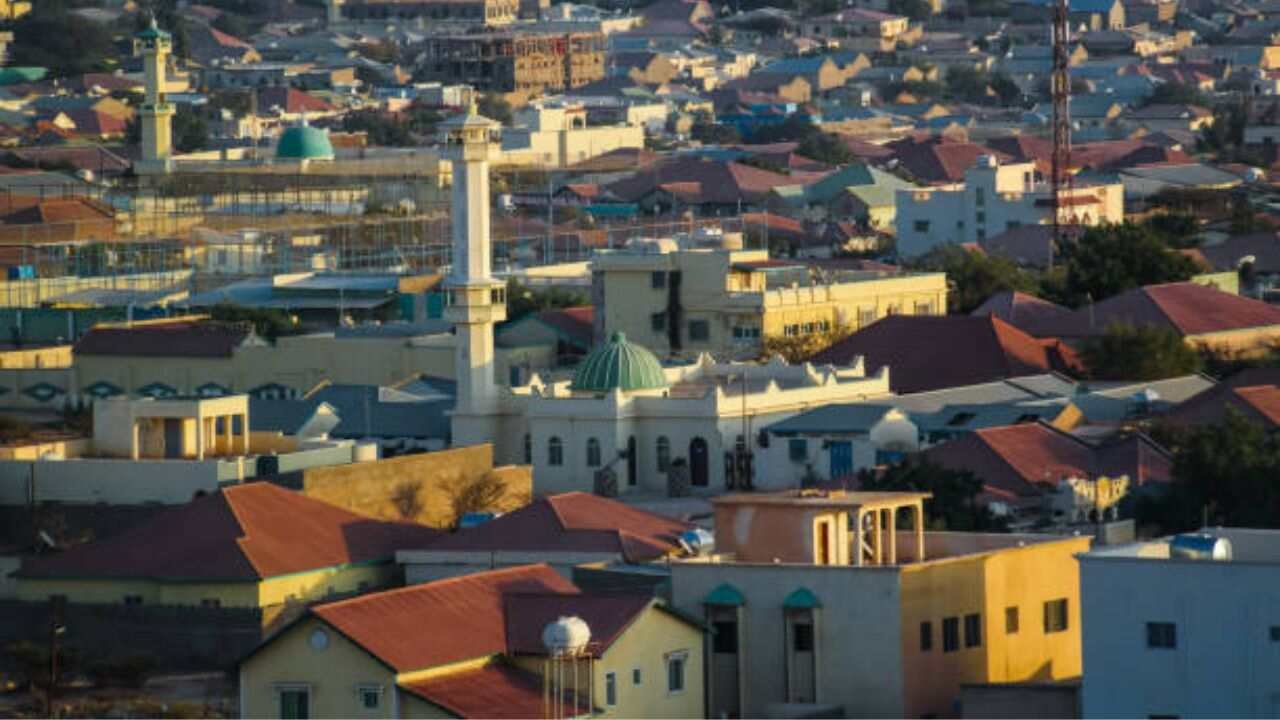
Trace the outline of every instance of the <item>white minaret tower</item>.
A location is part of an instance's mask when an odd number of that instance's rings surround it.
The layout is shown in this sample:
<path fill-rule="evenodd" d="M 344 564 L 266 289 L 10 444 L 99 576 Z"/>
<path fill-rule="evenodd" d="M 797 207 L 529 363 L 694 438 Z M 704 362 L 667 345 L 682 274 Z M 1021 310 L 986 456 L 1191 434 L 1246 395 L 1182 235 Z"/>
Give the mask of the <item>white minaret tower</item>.
<path fill-rule="evenodd" d="M 493 326 L 506 318 L 505 284 L 491 277 L 489 162 L 499 148 L 492 142 L 501 124 L 479 115 L 473 102 L 467 114 L 442 124 L 447 134 L 446 157 L 452 162 L 452 271 L 445 283 L 448 301 L 444 316 L 455 326 L 455 372 L 457 384 L 456 406 L 452 418 L 452 443 L 458 446 L 498 441 L 498 398 L 495 375 Z"/>
<path fill-rule="evenodd" d="M 168 173 L 171 168 L 172 158 L 172 139 L 171 125 L 174 107 L 166 101 L 166 79 L 167 59 L 172 50 L 172 39 L 170 34 L 159 29 L 153 16 L 149 27 L 134 37 L 134 54 L 143 58 L 145 81 L 145 100 L 139 111 L 142 126 L 141 139 L 141 160 L 134 165 L 135 171 L 142 174 Z"/>

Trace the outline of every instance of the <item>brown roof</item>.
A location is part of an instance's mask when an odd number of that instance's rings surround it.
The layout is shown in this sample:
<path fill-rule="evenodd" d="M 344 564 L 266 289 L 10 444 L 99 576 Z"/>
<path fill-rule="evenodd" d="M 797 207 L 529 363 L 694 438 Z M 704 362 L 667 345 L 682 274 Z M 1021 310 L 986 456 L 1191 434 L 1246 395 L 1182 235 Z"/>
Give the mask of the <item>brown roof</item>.
<path fill-rule="evenodd" d="M 1073 351 L 1057 340 L 1034 338 L 1002 320 L 991 316 L 913 316 L 895 315 L 881 319 L 813 357 L 813 362 L 847 364 L 859 356 L 864 356 L 868 373 L 888 365 L 891 388 L 897 393 L 920 392 L 1056 371 L 1074 372 L 1081 366 Z"/>
<path fill-rule="evenodd" d="M 584 349 L 591 348 L 594 332 L 594 306 L 580 306 L 575 307 L 547 310 L 537 314 L 538 321 L 549 326 L 568 341 Z"/>
<path fill-rule="evenodd" d="M 982 240 L 979 244 L 987 254 L 1002 256 L 1021 266 L 1043 268 L 1048 266 L 1052 258 L 1053 244 L 1053 229 L 1051 225 L 1032 224 L 1014 227 Z M 1077 226 L 1065 226 L 1064 231 L 1073 238 L 1081 234 L 1082 229 Z"/>
<path fill-rule="evenodd" d="M 567 169 L 577 172 L 606 172 L 645 169 L 661 158 L 660 154 L 651 151 L 635 148 L 619 148 L 574 164 Z"/>
<path fill-rule="evenodd" d="M 1274 230 L 1229 238 L 1220 244 L 1198 248 L 1201 256 L 1209 262 L 1216 271 L 1236 271 L 1245 260 L 1251 256 L 1254 270 L 1259 273 L 1268 274 L 1280 272 L 1280 240 Z"/>
<path fill-rule="evenodd" d="M 1280 309 L 1263 302 L 1243 297 L 1191 282 L 1181 282 L 1147 286 L 1131 290 L 1077 311 L 1073 329 L 1064 327 L 1062 335 L 1086 335 L 1104 332 L 1108 326 L 1118 323 L 1142 326 L 1151 325 L 1167 327 L 1185 336 L 1280 325 Z"/>
<path fill-rule="evenodd" d="M 659 186 L 679 184 L 683 187 L 697 187 L 697 202 L 706 203 L 731 204 L 740 200 L 751 201 L 762 199 L 772 188 L 783 185 L 797 184 L 796 178 L 738 163 L 691 157 L 681 157 L 657 164 L 632 176 L 610 184 L 607 189 L 623 201 L 634 202 Z"/>
<path fill-rule="evenodd" d="M 511 593 L 578 593 L 577 588 L 549 566 L 540 564 L 476 573 L 369 595 L 314 607 L 310 611 L 397 672 L 425 669 L 502 653 L 507 651 L 504 595 Z"/>
<path fill-rule="evenodd" d="M 110 222 L 114 216 L 113 210 L 103 203 L 87 198 L 59 198 L 43 200 L 36 198 L 23 198 L 31 202 L 19 201 L 15 203 L 12 196 L 0 200 L 0 214 L 8 206 L 21 204 L 22 208 L 0 215 L 0 222 L 7 224 L 46 224 L 93 221 L 98 222 Z"/>
<path fill-rule="evenodd" d="M 1002 161 L 1009 160 L 1008 156 L 1003 153 L 981 145 L 965 142 L 955 142 L 934 138 L 922 142 L 910 138 L 888 144 L 902 168 L 919 181 L 927 183 L 951 183 L 963 180 L 965 171 L 974 165 L 978 157 L 984 155 L 993 155 Z"/>
<path fill-rule="evenodd" d="M 229 357 L 252 333 L 251 326 L 198 320 L 180 320 L 176 321 L 127 327 L 116 326 L 91 328 L 72 348 L 75 355 L 97 355 L 163 357 Z"/>
<path fill-rule="evenodd" d="M 142 525 L 99 541 L 91 542 L 56 554 L 25 560 L 20 573 L 23 577 L 117 579 L 216 582 L 246 582 L 347 564 L 393 558 L 396 549 L 424 544 L 439 534 L 436 530 L 415 524 L 370 519 L 269 483 L 251 483 L 231 487 L 162 512 Z"/>
<path fill-rule="evenodd" d="M 1253 385 L 1236 385 L 1224 383 L 1208 389 L 1183 402 L 1165 416 L 1170 422 L 1179 425 L 1216 425 L 1224 422 L 1230 409 L 1269 428 L 1280 426 L 1280 387 L 1273 383 Z"/>
<path fill-rule="evenodd" d="M 643 610 L 655 601 L 652 594 L 591 594 L 573 595 L 544 594 L 510 594 L 505 597 L 505 615 L 508 655 L 543 655 L 545 651 L 541 636 L 543 627 L 561 617 L 574 616 L 582 618 L 591 630 L 591 642 L 587 650 L 597 657 L 610 647 Z"/>
<path fill-rule="evenodd" d="M 543 680 L 534 673 L 501 663 L 492 663 L 479 668 L 450 673 L 399 685 L 405 690 L 439 707 L 460 718 L 491 718 L 497 720 L 518 720 L 543 717 L 545 712 Z M 590 709 L 584 700 L 579 700 L 579 712 L 571 716 L 590 715 Z M 572 698 L 567 698 L 568 704 L 572 705 Z"/>
<path fill-rule="evenodd" d="M 992 496 L 1034 503 L 1039 496 L 1067 477 L 1093 478 L 1099 476 L 1128 475 L 1135 485 L 1148 481 L 1162 482 L 1169 480 L 1171 464 L 1168 454 L 1143 436 L 1134 436 L 1100 448 L 1043 423 L 1024 423 L 1015 425 L 977 430 L 926 450 L 924 456 L 928 460 L 948 468 L 970 470 L 983 482 L 987 493 Z"/>
<path fill-rule="evenodd" d="M 594 553 L 622 554 L 629 562 L 640 562 L 661 557 L 680 548 L 678 537 L 692 525 L 637 509 L 618 501 L 582 492 L 572 492 L 540 498 L 520 509 L 480 525 L 438 538 L 427 547 L 432 551 L 510 551 Z"/>
<path fill-rule="evenodd" d="M 258 107 L 265 110 L 277 106 L 287 113 L 294 114 L 306 112 L 328 112 L 334 110 L 333 105 L 318 97 L 292 87 L 273 87 L 259 88 L 258 93 Z"/>
<path fill-rule="evenodd" d="M 1071 310 L 1029 294 L 1013 291 L 1002 291 L 991 296 L 970 314 L 974 316 L 992 315 L 1032 335 L 1037 335 L 1037 330 L 1072 314 Z"/>

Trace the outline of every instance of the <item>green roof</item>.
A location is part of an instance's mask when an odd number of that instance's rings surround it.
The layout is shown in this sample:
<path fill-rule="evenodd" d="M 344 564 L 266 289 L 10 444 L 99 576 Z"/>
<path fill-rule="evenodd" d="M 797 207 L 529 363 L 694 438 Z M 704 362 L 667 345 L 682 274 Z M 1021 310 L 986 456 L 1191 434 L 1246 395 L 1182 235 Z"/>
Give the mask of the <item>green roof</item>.
<path fill-rule="evenodd" d="M 578 367 L 569 388 L 576 391 L 607 392 L 617 389 L 623 391 L 667 388 L 666 376 L 657 358 L 647 349 L 627 341 L 624 333 L 618 332 L 613 335 L 607 343 L 591 351 Z"/>
<path fill-rule="evenodd" d="M 6 67 L 0 69 L 0 86 L 4 86 L 22 83 L 37 82 L 43 79 L 47 73 L 47 69 L 42 67 Z"/>
<path fill-rule="evenodd" d="M 735 607 L 745 605 L 745 599 L 739 590 L 730 584 L 725 583 L 718 586 L 709 593 L 704 600 L 704 604 L 718 606 L 728 606 Z"/>
<path fill-rule="evenodd" d="M 149 26 L 135 36 L 138 39 L 144 40 L 165 39 L 171 39 L 171 34 L 159 28 L 154 17 L 150 21 Z"/>
<path fill-rule="evenodd" d="M 822 605 L 812 591 L 805 587 L 801 587 L 787 596 L 783 604 L 784 608 L 789 609 L 807 609 L 820 608 Z"/>
<path fill-rule="evenodd" d="M 281 136 L 276 151 L 276 159 L 315 160 L 313 159 L 330 160 L 334 158 L 334 151 L 327 133 L 320 129 L 304 125 L 289 127 Z"/>

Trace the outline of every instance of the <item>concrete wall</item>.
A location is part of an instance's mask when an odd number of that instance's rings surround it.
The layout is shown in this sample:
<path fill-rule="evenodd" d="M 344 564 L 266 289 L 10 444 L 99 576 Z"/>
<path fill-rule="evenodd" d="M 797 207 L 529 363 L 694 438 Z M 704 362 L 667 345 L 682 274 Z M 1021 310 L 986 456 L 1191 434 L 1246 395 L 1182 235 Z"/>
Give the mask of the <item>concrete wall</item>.
<path fill-rule="evenodd" d="M 986 684 L 982 685 L 969 685 L 961 688 L 961 718 L 984 718 L 992 720 L 1034 718 L 1055 719 L 1080 717 L 1080 687 L 1075 684 Z"/>
<path fill-rule="evenodd" d="M 1080 559 L 1084 658 L 1083 717 L 1148 717 L 1152 716 L 1265 718 L 1280 716 L 1280 643 L 1272 640 L 1272 628 L 1280 625 L 1280 574 L 1273 563 L 1205 562 L 1085 556 Z M 1147 648 L 1147 622 L 1168 622 L 1176 624 L 1176 648 Z"/>
<path fill-rule="evenodd" d="M 705 597 L 722 583 L 729 583 L 740 591 L 745 599 L 739 645 L 745 674 L 739 679 L 743 697 L 741 717 L 766 717 L 768 706 L 787 701 L 783 600 L 797 588 L 809 588 L 823 604 L 814 635 L 817 652 L 817 704 L 840 706 L 843 717 L 904 717 L 898 574 L 896 568 L 871 568 L 857 569 L 804 565 L 759 565 L 680 562 L 671 564 L 673 601 L 675 606 L 698 617 L 706 617 Z"/>
<path fill-rule="evenodd" d="M 33 491 L 36 502 L 138 504 L 153 502 L 179 504 L 188 502 L 199 492 L 212 492 L 218 488 L 221 462 L 147 461 L 130 461 L 80 458 L 71 460 L 35 462 L 15 461 L 0 461 L 0 505 L 26 505 Z"/>
<path fill-rule="evenodd" d="M 404 569 L 404 578 L 407 585 L 420 584 L 457 576 L 497 569 L 540 563 L 546 563 L 566 578 L 573 581 L 575 566 L 591 563 L 610 563 L 624 560 L 618 553 L 524 552 L 464 552 L 421 550 L 408 550 L 397 553 L 397 561 Z"/>
<path fill-rule="evenodd" d="M 532 474 L 528 467 L 493 467 L 493 446 L 486 444 L 448 450 L 338 466 L 314 467 L 279 476 L 272 481 L 299 490 L 306 495 L 370 517 L 398 520 L 409 519 L 435 527 L 450 527 L 454 521 L 450 500 L 456 488 L 493 472 L 506 487 L 506 495 L 494 510 L 509 511 L 524 505 L 532 495 Z M 416 504 L 418 510 L 407 519 L 396 501 L 407 494 L 416 495 L 416 503 L 399 503 L 407 506 Z"/>

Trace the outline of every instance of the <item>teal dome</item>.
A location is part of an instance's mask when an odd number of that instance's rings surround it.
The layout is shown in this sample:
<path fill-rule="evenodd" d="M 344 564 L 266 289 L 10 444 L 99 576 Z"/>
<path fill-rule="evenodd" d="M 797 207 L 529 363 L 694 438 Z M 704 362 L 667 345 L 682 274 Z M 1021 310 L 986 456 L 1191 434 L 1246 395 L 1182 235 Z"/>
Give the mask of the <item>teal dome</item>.
<path fill-rule="evenodd" d="M 305 125 L 300 125 L 288 128 L 281 136 L 276 151 L 276 159 L 293 160 L 332 160 L 334 156 L 334 151 L 327 133 L 323 130 Z"/>
<path fill-rule="evenodd" d="M 607 392 L 617 389 L 624 391 L 659 389 L 667 387 L 666 377 L 657 358 L 645 348 L 627 341 L 623 332 L 614 333 L 607 343 L 591 351 L 577 368 L 570 386 L 571 390 L 589 392 Z"/>

